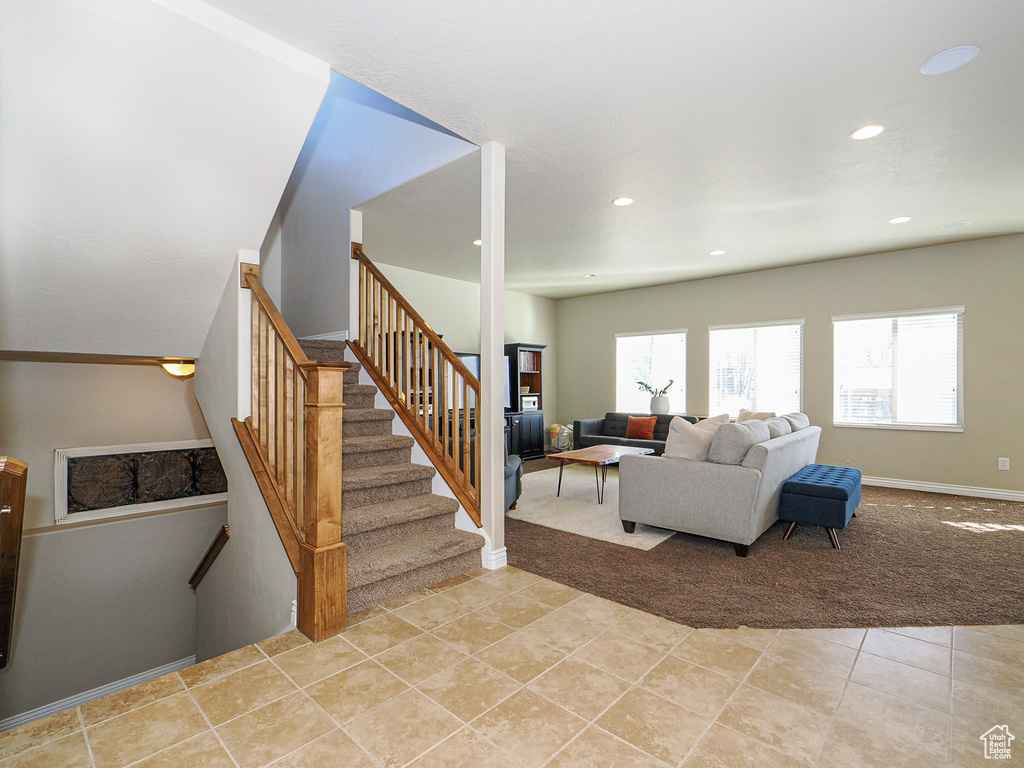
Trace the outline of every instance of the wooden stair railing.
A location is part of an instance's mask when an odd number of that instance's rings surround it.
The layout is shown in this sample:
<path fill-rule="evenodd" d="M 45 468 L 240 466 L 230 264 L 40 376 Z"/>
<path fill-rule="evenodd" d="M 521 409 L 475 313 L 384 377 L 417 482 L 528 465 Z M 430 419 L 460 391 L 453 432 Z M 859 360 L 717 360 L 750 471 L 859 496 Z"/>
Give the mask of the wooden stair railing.
<path fill-rule="evenodd" d="M 478 422 L 480 403 L 480 382 L 364 253 L 360 244 L 352 243 L 352 257 L 359 265 L 359 314 L 358 337 L 348 345 L 420 445 L 431 459 L 438 471 L 477 526 L 481 526 L 480 503 L 480 433 L 474 428 Z"/>
<path fill-rule="evenodd" d="M 345 630 L 347 619 L 347 550 L 342 538 L 342 441 L 343 372 L 352 365 L 342 362 L 310 362 L 258 278 L 257 266 L 242 264 L 241 286 L 252 291 L 252 415 L 241 422 L 234 418 L 232 423 L 298 579 L 297 628 L 315 643 Z"/>
<path fill-rule="evenodd" d="M 22 537 L 28 465 L 24 462 L 0 455 L 0 669 L 6 668 L 10 659 L 13 634 L 17 580 Z"/>

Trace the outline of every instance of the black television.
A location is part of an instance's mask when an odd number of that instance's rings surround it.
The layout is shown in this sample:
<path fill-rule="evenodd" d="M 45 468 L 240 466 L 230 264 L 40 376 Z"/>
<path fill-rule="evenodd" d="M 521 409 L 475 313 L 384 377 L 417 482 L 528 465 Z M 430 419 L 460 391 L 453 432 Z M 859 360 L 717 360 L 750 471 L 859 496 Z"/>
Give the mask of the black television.
<path fill-rule="evenodd" d="M 479 381 L 481 377 L 481 358 L 480 354 L 474 353 L 456 353 L 456 355 Z M 511 410 L 511 400 L 509 384 L 509 356 L 504 357 L 505 366 L 504 389 L 504 407 Z"/>

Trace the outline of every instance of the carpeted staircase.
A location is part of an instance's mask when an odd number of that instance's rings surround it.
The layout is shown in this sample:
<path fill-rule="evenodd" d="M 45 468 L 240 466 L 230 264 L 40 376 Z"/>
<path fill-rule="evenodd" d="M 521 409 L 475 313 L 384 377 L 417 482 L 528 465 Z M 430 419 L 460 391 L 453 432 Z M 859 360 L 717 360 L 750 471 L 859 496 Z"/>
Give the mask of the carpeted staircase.
<path fill-rule="evenodd" d="M 360 365 L 354 364 L 345 374 L 343 445 L 343 539 L 348 549 L 348 606 L 350 614 L 412 593 L 449 578 L 480 568 L 483 536 L 455 529 L 456 500 L 431 494 L 435 468 L 411 463 L 412 438 L 391 433 L 396 414 L 391 408 L 374 408 L 378 389 L 371 384 L 359 384 Z M 307 339 L 299 342 L 309 359 L 321 361 L 344 360 L 345 342 Z"/>

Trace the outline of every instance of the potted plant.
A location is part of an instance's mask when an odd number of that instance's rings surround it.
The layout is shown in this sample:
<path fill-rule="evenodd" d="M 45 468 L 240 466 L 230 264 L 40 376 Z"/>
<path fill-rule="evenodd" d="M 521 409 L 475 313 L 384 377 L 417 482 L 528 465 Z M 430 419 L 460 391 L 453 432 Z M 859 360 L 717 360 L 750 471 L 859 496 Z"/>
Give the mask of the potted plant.
<path fill-rule="evenodd" d="M 650 410 L 651 414 L 660 414 L 669 412 L 669 398 L 666 396 L 667 392 L 673 384 L 675 380 L 670 380 L 664 387 L 657 389 L 645 382 L 641 381 L 636 382 L 639 388 L 651 395 Z"/>

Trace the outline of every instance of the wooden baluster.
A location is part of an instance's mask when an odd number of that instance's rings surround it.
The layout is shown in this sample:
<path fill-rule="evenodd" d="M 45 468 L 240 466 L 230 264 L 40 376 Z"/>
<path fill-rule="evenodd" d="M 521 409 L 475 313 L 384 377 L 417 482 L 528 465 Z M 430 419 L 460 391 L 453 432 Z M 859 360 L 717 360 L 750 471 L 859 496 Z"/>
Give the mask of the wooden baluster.
<path fill-rule="evenodd" d="M 274 458 L 276 454 L 276 436 L 277 432 L 276 415 L 276 402 L 277 398 L 276 383 L 277 348 L 277 332 L 271 325 L 268 329 L 268 349 L 266 377 L 267 383 L 267 416 L 264 445 L 267 458 L 272 470 Z"/>
<path fill-rule="evenodd" d="M 438 348 L 434 347 L 431 357 L 432 358 L 431 375 L 431 422 L 435 447 L 440 444 L 441 437 L 438 420 L 439 419 L 438 398 L 438 382 L 441 374 L 439 368 L 444 362 L 441 352 Z"/>
<path fill-rule="evenodd" d="M 377 367 L 380 368 L 382 362 L 383 350 L 383 327 L 381 315 L 381 310 L 383 299 L 384 287 L 379 281 L 375 281 L 376 290 L 376 294 L 374 307 L 375 321 L 377 331 L 375 341 L 376 348 L 374 360 Z"/>
<path fill-rule="evenodd" d="M 403 371 L 405 394 L 405 404 L 408 409 L 411 405 L 411 372 L 412 372 L 410 351 L 411 347 L 409 316 L 403 312 L 403 332 L 402 339 Z"/>
<path fill-rule="evenodd" d="M 345 629 L 347 618 L 346 547 L 342 540 L 342 509 L 341 504 L 342 472 L 343 368 L 314 365 L 307 369 L 305 414 L 306 448 L 305 540 L 300 547 L 300 568 L 298 578 L 298 628 L 316 643 Z"/>
<path fill-rule="evenodd" d="M 260 427 L 257 433 L 261 447 L 265 450 L 267 443 L 266 439 L 268 418 L 268 383 L 267 379 L 268 361 L 268 354 L 267 349 L 269 326 L 266 314 L 260 311 L 260 327 L 259 348 L 260 352 L 259 375 L 260 383 L 259 406 L 259 421 Z"/>
<path fill-rule="evenodd" d="M 359 278 L 358 309 L 359 313 L 358 322 L 358 331 L 359 335 L 358 342 L 361 347 L 365 350 L 367 334 L 366 333 L 366 306 L 365 301 L 366 279 L 366 266 L 360 261 L 358 262 Z"/>
<path fill-rule="evenodd" d="M 421 328 L 420 333 L 420 367 L 421 403 L 420 416 L 421 426 L 424 432 L 429 435 L 429 365 L 430 343 L 426 335 Z"/>
<path fill-rule="evenodd" d="M 463 440 L 462 445 L 464 465 L 464 487 L 471 485 L 472 471 L 472 466 L 470 462 L 471 436 L 471 415 L 469 397 L 469 385 L 467 380 L 463 376 Z"/>
<path fill-rule="evenodd" d="M 261 309 L 255 294 L 251 290 L 251 337 L 250 341 L 251 351 L 251 409 L 250 414 L 253 428 L 258 434 L 259 428 L 259 395 L 260 383 L 259 368 L 260 364 L 259 349 L 259 334 Z"/>
<path fill-rule="evenodd" d="M 291 355 L 285 355 L 283 371 L 283 393 L 285 430 L 283 442 L 283 482 L 286 503 L 290 509 L 296 509 L 295 468 L 295 423 L 296 419 L 295 402 L 295 366 Z"/>
<path fill-rule="evenodd" d="M 449 453 L 450 428 L 449 424 L 446 392 L 448 372 L 448 361 L 441 360 L 440 379 L 436 388 L 435 410 L 439 412 L 440 430 L 440 444 L 442 460 L 447 464 Z"/>
<path fill-rule="evenodd" d="M 481 483 L 480 483 L 482 467 L 481 463 L 482 457 L 480 448 L 481 444 L 480 399 L 480 393 L 474 389 L 474 422 L 476 426 L 475 432 L 473 436 L 473 450 L 475 457 L 475 473 L 474 482 L 476 493 L 475 497 L 479 500 L 481 491 Z"/>
<path fill-rule="evenodd" d="M 391 297 L 389 311 L 391 319 L 391 323 L 389 329 L 389 336 L 392 352 L 389 373 L 389 380 L 392 391 L 397 393 L 399 381 L 399 368 L 400 354 L 398 324 L 399 306 L 394 297 Z"/>
<path fill-rule="evenodd" d="M 276 384 L 276 417 L 277 425 L 275 466 L 277 482 L 283 485 L 285 478 L 285 432 L 287 424 L 287 419 L 285 414 L 287 398 L 285 390 L 285 370 L 286 362 L 289 358 L 282 340 L 278 337 L 277 346 L 277 363 L 275 372 Z"/>
<path fill-rule="evenodd" d="M 304 499 L 305 493 L 305 429 L 304 408 L 306 388 L 306 384 L 300 370 L 296 367 L 295 374 L 295 396 L 294 400 L 296 413 L 295 426 L 295 493 L 296 503 L 294 508 L 296 524 L 300 532 L 304 531 L 305 519 Z"/>

